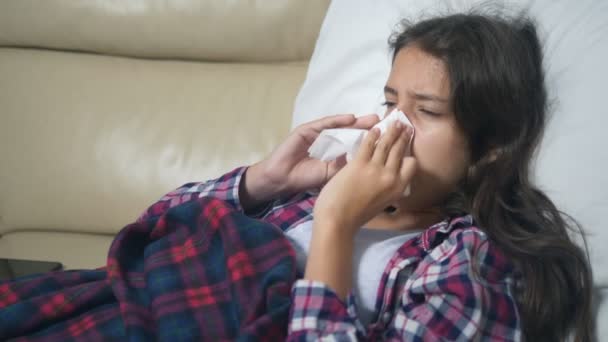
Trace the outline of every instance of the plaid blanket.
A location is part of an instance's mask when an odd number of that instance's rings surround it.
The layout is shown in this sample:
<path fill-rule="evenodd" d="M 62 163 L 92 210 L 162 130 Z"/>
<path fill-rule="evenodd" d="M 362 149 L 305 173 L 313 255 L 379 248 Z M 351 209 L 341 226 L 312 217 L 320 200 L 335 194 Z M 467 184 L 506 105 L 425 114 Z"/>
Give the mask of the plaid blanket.
<path fill-rule="evenodd" d="M 30 341 L 121 340 L 140 341 L 163 340 L 208 340 L 212 341 L 235 340 L 282 340 L 286 337 L 290 305 L 290 291 L 296 276 L 294 252 L 280 230 L 273 225 L 249 218 L 221 200 L 205 197 L 192 200 L 172 208 L 162 214 L 127 226 L 118 235 L 111 246 L 106 267 L 95 270 L 58 272 L 24 278 L 8 283 L 0 283 L 0 340 Z"/>

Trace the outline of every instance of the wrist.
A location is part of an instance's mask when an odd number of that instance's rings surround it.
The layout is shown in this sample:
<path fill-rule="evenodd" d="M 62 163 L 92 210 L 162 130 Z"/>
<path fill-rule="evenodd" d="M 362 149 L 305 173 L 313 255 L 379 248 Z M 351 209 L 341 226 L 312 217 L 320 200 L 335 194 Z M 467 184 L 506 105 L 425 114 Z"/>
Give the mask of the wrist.
<path fill-rule="evenodd" d="M 313 210 L 314 224 L 324 231 L 328 231 L 335 232 L 342 236 L 354 237 L 362 224 L 358 224 L 359 220 L 348 213 L 351 211 L 343 206 L 325 205 L 325 202 L 320 202 L 324 199 L 318 199 Z"/>
<path fill-rule="evenodd" d="M 346 220 L 342 219 L 336 215 L 322 215 L 318 216 L 314 215 L 314 224 L 313 229 L 317 235 L 321 237 L 322 240 L 327 241 L 353 241 L 359 227 L 352 223 L 350 223 Z"/>
<path fill-rule="evenodd" d="M 352 263 L 354 244 L 354 237 L 347 233 L 345 235 L 341 230 L 328 226 L 332 223 L 322 222 L 318 223 L 315 221 L 315 226 L 310 246 L 309 256 L 307 262 L 304 279 L 319 281 L 325 283 L 329 288 L 333 289 L 340 298 L 344 299 L 347 295 L 352 286 Z"/>
<path fill-rule="evenodd" d="M 263 164 L 257 163 L 247 168 L 242 177 L 241 182 L 239 185 L 239 197 L 243 208 L 250 209 L 261 205 L 281 195 L 283 191 L 281 184 L 272 181 L 272 180 L 267 174 Z"/>

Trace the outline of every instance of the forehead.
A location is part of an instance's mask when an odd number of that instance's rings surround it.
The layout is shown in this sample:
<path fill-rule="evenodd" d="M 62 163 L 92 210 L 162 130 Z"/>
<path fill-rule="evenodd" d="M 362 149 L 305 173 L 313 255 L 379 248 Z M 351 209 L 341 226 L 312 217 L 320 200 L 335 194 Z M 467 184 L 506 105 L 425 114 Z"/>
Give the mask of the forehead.
<path fill-rule="evenodd" d="M 442 60 L 427 53 L 414 45 L 400 49 L 395 57 L 387 83 L 387 85 L 398 90 L 400 93 L 405 92 L 420 92 L 431 93 L 443 97 L 449 97 L 450 93 L 450 87 L 449 76 L 445 64 Z"/>

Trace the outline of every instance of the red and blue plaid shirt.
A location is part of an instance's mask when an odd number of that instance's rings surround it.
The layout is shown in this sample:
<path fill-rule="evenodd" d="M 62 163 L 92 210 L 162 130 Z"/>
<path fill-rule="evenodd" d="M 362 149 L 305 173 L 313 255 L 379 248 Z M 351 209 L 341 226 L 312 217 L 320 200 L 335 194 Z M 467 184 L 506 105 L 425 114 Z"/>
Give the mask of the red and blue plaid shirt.
<path fill-rule="evenodd" d="M 470 215 L 444 221 L 427 228 L 420 237 L 409 241 L 399 248 L 384 269 L 376 300 L 376 317 L 369 326 L 363 326 L 357 317 L 356 303 L 351 293 L 344 302 L 327 285 L 317 281 L 297 280 L 292 289 L 292 304 L 289 321 L 288 340 L 308 341 L 315 340 L 340 341 L 373 340 L 437 341 L 442 340 L 522 340 L 521 325 L 514 294 L 516 274 L 513 265 L 481 229 L 475 226 Z M 199 197 L 211 196 L 226 201 L 242 212 L 238 196 L 239 184 L 246 168 L 239 168 L 215 180 L 201 183 L 188 183 L 164 196 L 140 217 L 140 221 L 152 215 L 158 215 L 177 205 Z M 312 218 L 315 195 L 311 193 L 301 193 L 291 197 L 278 199 L 254 217 L 277 226 L 285 232 Z"/>

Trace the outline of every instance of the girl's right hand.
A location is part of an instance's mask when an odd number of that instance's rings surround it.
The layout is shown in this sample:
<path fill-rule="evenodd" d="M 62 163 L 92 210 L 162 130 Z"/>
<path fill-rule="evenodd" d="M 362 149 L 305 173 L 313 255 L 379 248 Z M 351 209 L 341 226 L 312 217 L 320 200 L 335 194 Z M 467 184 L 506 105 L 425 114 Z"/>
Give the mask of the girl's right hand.
<path fill-rule="evenodd" d="M 308 149 L 323 129 L 338 128 L 350 128 L 369 129 L 379 122 L 378 116 L 374 114 L 356 118 L 353 114 L 326 117 L 299 126 L 291 132 L 284 142 L 275 149 L 268 158 L 249 167 L 239 188 L 241 203 L 244 208 L 252 208 L 278 196 L 295 193 L 321 187 L 329 181 L 346 163 L 344 156 L 328 163 L 308 156 Z"/>

